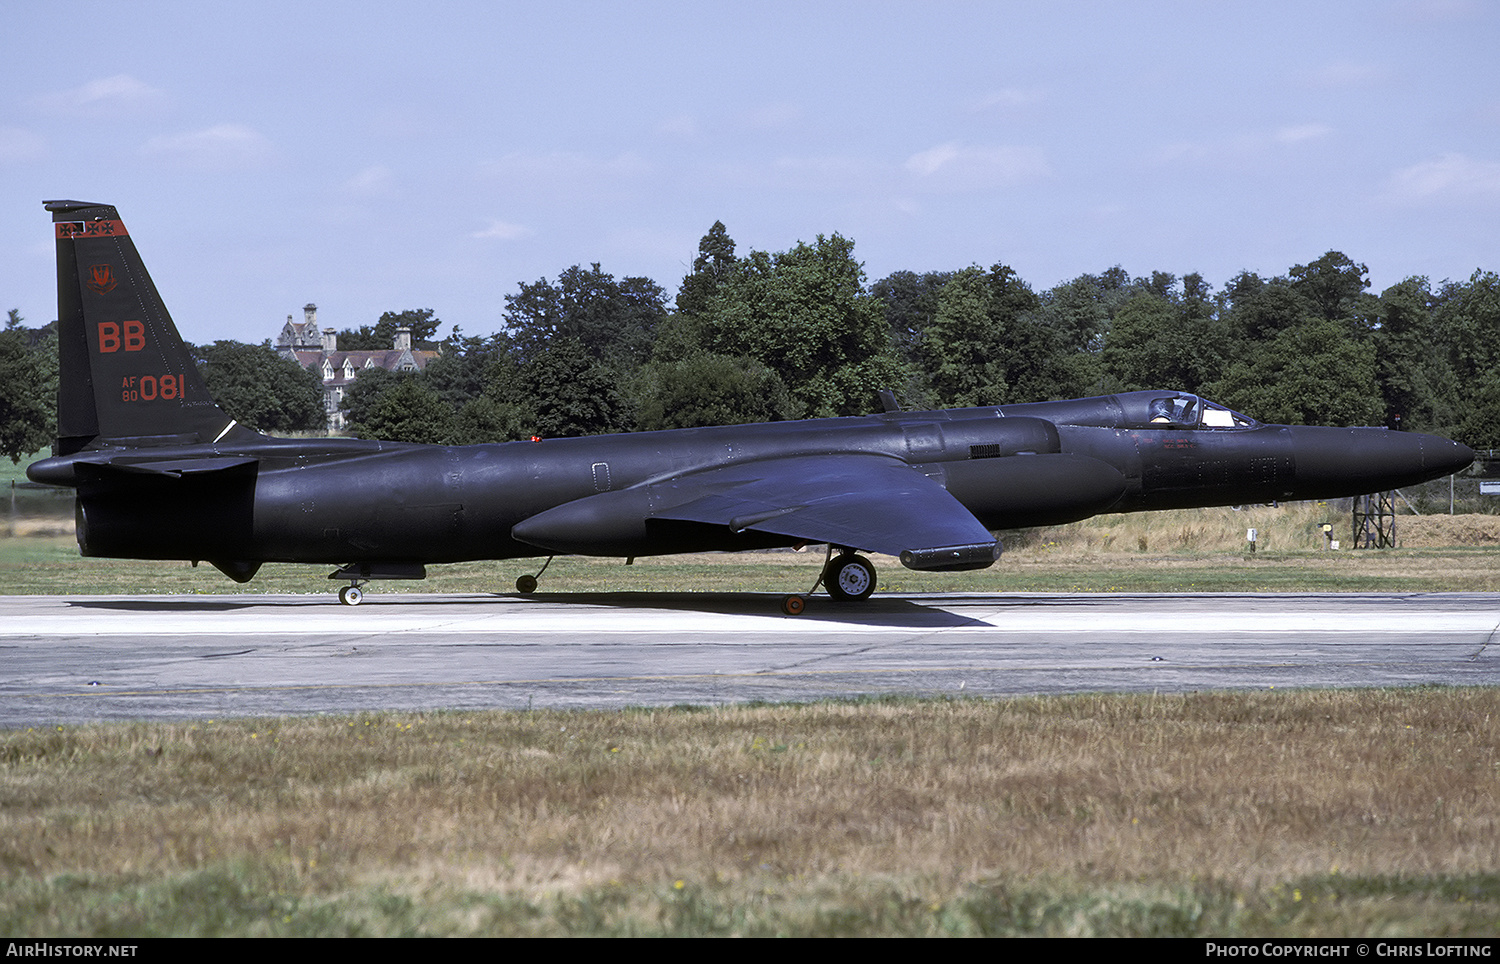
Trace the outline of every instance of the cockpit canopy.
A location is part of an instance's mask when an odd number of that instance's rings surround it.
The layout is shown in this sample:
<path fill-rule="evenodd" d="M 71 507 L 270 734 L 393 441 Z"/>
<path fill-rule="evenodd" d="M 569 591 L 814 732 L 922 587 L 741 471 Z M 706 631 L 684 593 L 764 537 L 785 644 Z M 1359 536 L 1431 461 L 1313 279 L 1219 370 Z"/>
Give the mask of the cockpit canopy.
<path fill-rule="evenodd" d="M 1194 394 L 1141 392 L 1122 395 L 1128 423 L 1142 427 L 1211 428 L 1248 428 L 1257 424 L 1254 420 Z"/>
<path fill-rule="evenodd" d="M 1040 417 L 1061 424 L 1127 429 L 1194 429 L 1227 430 L 1255 428 L 1262 423 L 1192 393 L 1168 390 L 1143 390 L 1089 398 L 1018 404 L 1003 406 L 1001 410 L 1004 415 Z"/>

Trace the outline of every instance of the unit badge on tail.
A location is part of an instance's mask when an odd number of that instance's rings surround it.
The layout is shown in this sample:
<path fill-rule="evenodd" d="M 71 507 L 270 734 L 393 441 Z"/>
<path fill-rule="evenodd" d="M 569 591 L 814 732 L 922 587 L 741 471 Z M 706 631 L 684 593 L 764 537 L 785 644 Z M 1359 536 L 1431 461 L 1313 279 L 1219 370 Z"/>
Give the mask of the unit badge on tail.
<path fill-rule="evenodd" d="M 116 289 L 117 283 L 111 264 L 95 264 L 90 266 L 90 274 L 86 284 L 88 288 L 100 294 L 104 294 Z"/>

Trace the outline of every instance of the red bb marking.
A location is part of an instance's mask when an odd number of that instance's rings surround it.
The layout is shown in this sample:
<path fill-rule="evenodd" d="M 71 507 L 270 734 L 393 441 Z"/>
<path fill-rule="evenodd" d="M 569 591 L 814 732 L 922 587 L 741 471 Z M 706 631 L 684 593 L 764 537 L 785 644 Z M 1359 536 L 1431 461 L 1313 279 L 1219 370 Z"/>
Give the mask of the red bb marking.
<path fill-rule="evenodd" d="M 102 322 L 97 325 L 99 353 L 112 353 L 122 349 L 127 352 L 135 352 L 143 350 L 145 346 L 144 327 L 142 321 L 128 320 L 124 322 L 123 340 L 120 325 L 113 322 Z"/>

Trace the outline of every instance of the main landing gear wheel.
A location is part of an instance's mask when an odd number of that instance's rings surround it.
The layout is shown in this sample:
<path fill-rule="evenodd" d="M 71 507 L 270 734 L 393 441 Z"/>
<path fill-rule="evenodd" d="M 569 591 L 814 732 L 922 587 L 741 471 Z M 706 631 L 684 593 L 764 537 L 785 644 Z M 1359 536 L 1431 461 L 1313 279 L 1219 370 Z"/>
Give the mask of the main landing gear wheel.
<path fill-rule="evenodd" d="M 346 606 L 358 606 L 362 600 L 363 596 L 362 590 L 356 586 L 348 586 L 340 588 L 338 592 L 339 601 Z"/>
<path fill-rule="evenodd" d="M 842 601 L 867 599 L 876 588 L 876 569 L 868 559 L 853 553 L 843 553 L 833 558 L 826 566 L 823 580 L 829 594 L 833 599 Z"/>

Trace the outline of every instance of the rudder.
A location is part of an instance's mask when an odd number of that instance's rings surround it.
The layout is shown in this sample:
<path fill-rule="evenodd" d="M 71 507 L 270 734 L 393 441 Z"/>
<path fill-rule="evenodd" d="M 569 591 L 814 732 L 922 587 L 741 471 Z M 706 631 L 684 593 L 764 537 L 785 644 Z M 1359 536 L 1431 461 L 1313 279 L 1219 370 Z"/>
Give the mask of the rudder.
<path fill-rule="evenodd" d="M 136 446 L 214 442 L 241 429 L 215 404 L 114 207 L 90 202 L 56 200 L 43 203 L 54 219 L 58 276 L 59 378 L 57 455 L 67 455 L 99 441 Z"/>

